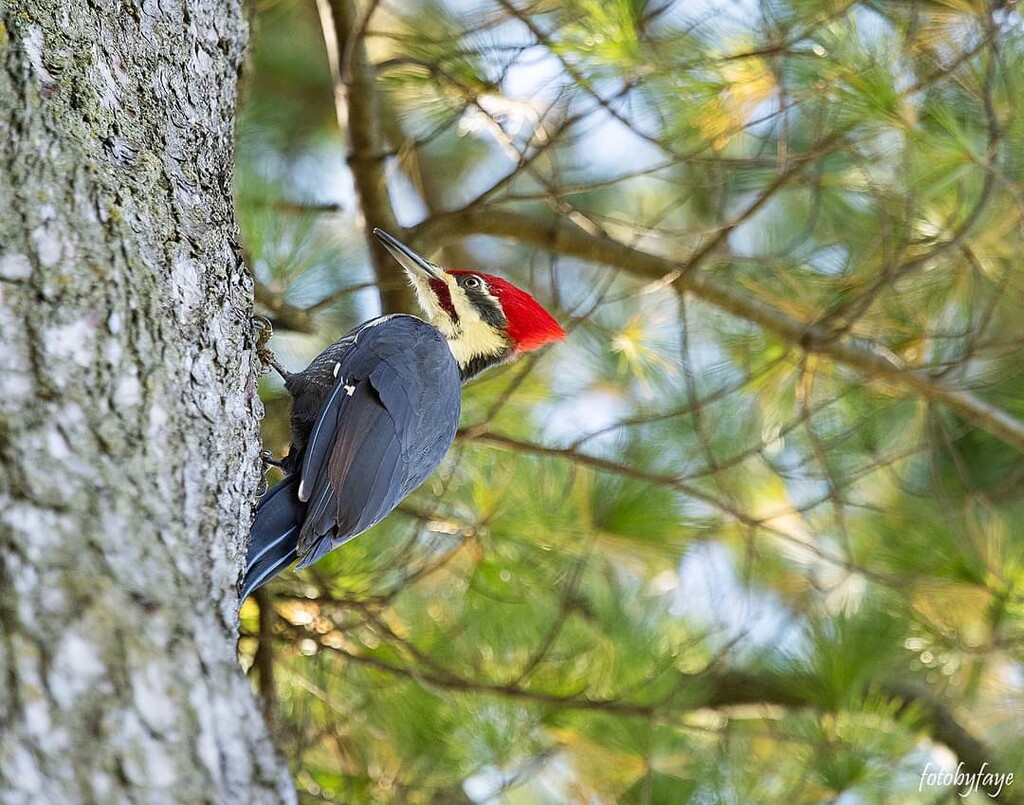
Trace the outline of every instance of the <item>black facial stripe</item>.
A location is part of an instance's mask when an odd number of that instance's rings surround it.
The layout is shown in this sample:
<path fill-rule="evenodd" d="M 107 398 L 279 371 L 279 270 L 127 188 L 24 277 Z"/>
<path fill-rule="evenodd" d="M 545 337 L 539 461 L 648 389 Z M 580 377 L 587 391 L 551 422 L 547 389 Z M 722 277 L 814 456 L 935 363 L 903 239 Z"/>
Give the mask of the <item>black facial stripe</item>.
<path fill-rule="evenodd" d="M 486 287 L 479 288 L 463 288 L 469 300 L 478 311 L 482 320 L 490 326 L 502 329 L 507 328 L 507 321 L 497 300 L 487 292 Z"/>

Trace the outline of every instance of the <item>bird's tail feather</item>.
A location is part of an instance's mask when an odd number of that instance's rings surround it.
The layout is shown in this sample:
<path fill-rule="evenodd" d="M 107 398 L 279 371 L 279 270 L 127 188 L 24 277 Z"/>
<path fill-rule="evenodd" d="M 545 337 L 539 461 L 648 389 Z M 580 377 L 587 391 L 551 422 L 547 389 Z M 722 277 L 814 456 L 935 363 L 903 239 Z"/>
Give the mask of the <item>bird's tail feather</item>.
<path fill-rule="evenodd" d="M 241 592 L 242 600 L 297 559 L 297 541 L 305 513 L 306 505 L 298 500 L 297 491 L 300 477 L 295 474 L 284 479 L 267 492 L 257 507 L 254 521 L 251 527 L 245 574 Z"/>

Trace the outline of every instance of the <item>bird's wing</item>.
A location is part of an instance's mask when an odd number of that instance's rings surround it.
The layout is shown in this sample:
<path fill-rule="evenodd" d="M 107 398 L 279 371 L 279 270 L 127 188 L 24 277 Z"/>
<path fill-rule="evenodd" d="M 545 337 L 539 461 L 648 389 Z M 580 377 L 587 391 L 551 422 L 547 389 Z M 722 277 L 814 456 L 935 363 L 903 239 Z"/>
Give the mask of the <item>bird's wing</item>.
<path fill-rule="evenodd" d="M 299 497 L 309 503 L 298 543 L 300 567 L 308 566 L 332 549 L 376 524 L 437 467 L 453 440 L 459 414 L 459 379 L 449 349 L 438 334 L 404 322 L 361 334 L 357 347 L 338 365 L 334 385 L 315 422 L 303 457 Z"/>

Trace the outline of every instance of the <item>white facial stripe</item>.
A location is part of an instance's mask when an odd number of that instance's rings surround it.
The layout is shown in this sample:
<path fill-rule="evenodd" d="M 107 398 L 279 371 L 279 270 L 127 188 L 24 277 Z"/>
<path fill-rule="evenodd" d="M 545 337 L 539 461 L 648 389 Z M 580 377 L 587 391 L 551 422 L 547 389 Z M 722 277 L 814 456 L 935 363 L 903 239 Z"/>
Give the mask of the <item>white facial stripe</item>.
<path fill-rule="evenodd" d="M 410 282 L 415 290 L 418 302 L 425 315 L 426 320 L 447 334 L 448 332 L 438 321 L 449 318 L 436 302 L 434 294 L 427 280 L 410 274 Z"/>
<path fill-rule="evenodd" d="M 447 339 L 453 355 L 460 366 L 466 366 L 476 357 L 497 355 L 507 351 L 507 342 L 503 336 L 478 318 L 478 321 L 462 326 L 460 334 L 456 337 Z"/>
<path fill-rule="evenodd" d="M 453 306 L 459 318 L 458 333 L 449 338 L 449 346 L 459 365 L 466 365 L 475 357 L 500 354 L 508 348 L 504 335 L 493 328 L 481 318 L 479 311 L 469 298 L 464 289 L 459 286 L 454 276 L 448 275 L 444 278 L 449 287 Z"/>
<path fill-rule="evenodd" d="M 460 321 L 464 325 L 474 321 L 480 321 L 479 313 L 469 298 L 464 289 L 460 287 L 454 277 L 445 277 L 448 284 L 453 306 Z"/>
<path fill-rule="evenodd" d="M 465 292 L 458 284 L 455 276 L 446 273 L 443 277 L 449 291 L 453 307 L 458 317 L 457 325 L 437 302 L 428 281 L 418 276 L 410 277 L 420 305 L 427 321 L 439 329 L 444 335 L 454 357 L 460 366 L 467 366 L 474 358 L 504 353 L 508 347 L 505 337 L 485 322 Z M 497 304 L 497 300 L 490 294 L 482 280 L 481 290 Z"/>

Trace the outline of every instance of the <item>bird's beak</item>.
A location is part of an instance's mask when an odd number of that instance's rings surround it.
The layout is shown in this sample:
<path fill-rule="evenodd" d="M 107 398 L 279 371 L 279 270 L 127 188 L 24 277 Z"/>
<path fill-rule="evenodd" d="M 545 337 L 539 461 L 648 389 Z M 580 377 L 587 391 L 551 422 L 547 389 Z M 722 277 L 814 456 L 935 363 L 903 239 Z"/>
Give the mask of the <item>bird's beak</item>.
<path fill-rule="evenodd" d="M 411 276 L 429 280 L 442 280 L 444 272 L 442 268 L 426 260 L 396 238 L 379 228 L 374 228 L 373 234 L 388 250 L 396 260 Z"/>

